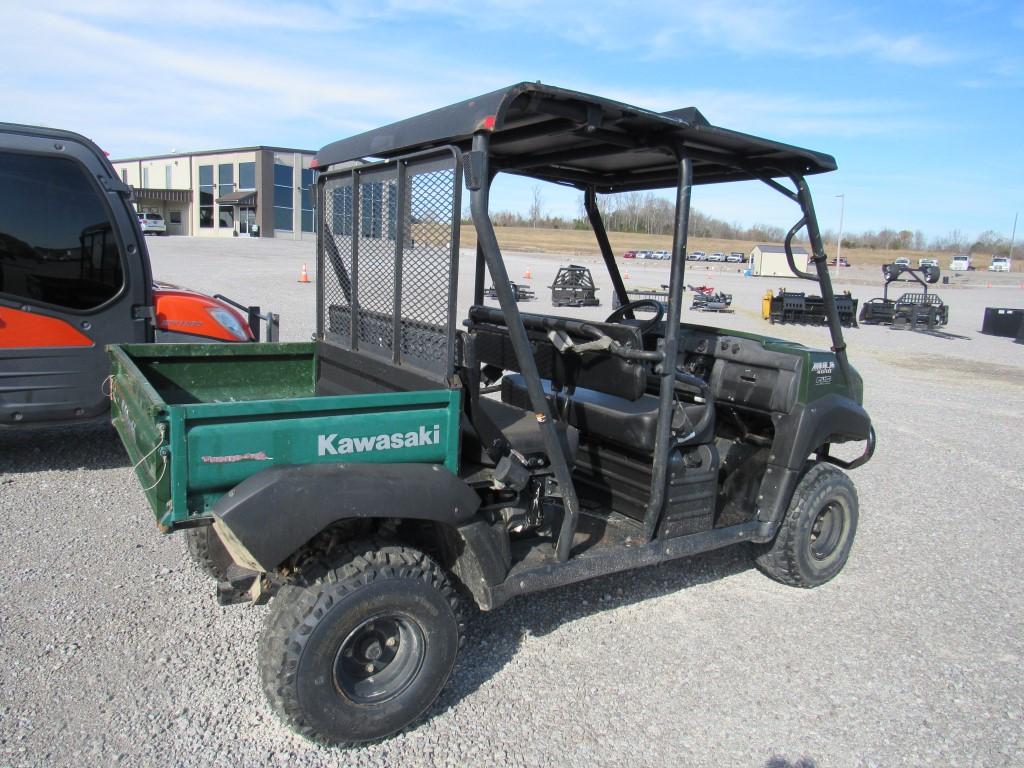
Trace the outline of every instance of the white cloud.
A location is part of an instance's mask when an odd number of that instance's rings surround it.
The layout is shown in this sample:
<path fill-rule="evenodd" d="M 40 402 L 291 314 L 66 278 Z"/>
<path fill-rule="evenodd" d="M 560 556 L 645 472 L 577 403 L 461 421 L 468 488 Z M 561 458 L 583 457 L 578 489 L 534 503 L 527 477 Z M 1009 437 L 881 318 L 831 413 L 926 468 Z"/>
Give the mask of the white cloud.
<path fill-rule="evenodd" d="M 65 127 L 88 133 L 116 155 L 258 143 L 301 144 L 314 149 L 331 140 L 454 101 L 487 85 L 492 89 L 515 79 L 479 66 L 462 72 L 397 40 L 395 48 L 374 44 L 371 56 L 351 55 L 350 49 L 312 47 L 304 35 L 268 34 L 256 41 L 245 34 L 229 34 L 207 29 L 204 36 L 172 25 L 138 25 L 137 18 L 122 24 L 120 4 L 99 3 L 94 16 L 19 5 L 6 13 L 11 28 L 19 31 L 5 40 L 8 68 L 0 74 L 6 119 Z M 400 71 L 409 67 L 411 55 L 421 64 L 414 76 Z"/>

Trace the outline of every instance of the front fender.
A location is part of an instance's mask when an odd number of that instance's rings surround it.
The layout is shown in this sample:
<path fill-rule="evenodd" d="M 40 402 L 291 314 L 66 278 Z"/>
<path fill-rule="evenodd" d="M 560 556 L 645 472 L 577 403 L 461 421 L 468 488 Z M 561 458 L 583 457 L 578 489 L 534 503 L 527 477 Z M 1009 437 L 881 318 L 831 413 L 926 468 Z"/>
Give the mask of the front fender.
<path fill-rule="evenodd" d="M 851 398 L 836 394 L 830 394 L 806 405 L 798 405 L 787 415 L 777 417 L 775 425 L 775 434 L 764 476 L 758 490 L 758 520 L 767 524 L 764 536 L 770 538 L 786 513 L 793 492 L 803 472 L 807 458 L 826 443 L 869 440 L 869 450 L 873 450 L 873 437 L 871 420 L 864 408 Z"/>
<path fill-rule="evenodd" d="M 335 522 L 347 519 L 393 517 L 433 521 L 457 528 L 473 519 L 480 503 L 478 495 L 444 466 L 429 464 L 390 464 L 340 463 L 272 467 L 249 477 L 220 499 L 212 510 L 215 528 L 235 562 L 242 567 L 264 572 L 274 569 L 316 535 Z"/>
<path fill-rule="evenodd" d="M 871 427 L 871 420 L 864 408 L 850 398 L 836 394 L 829 394 L 809 404 L 794 407 L 790 414 L 783 416 L 776 421 L 774 438 L 769 463 L 795 470 L 800 469 L 807 457 L 825 443 L 868 440 Z"/>

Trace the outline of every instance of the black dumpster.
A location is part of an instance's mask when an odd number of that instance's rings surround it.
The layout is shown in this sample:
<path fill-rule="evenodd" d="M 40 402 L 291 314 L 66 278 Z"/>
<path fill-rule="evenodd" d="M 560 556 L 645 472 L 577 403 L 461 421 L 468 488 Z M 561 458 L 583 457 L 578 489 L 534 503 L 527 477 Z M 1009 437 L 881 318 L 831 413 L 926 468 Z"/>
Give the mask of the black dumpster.
<path fill-rule="evenodd" d="M 985 311 L 982 330 L 983 334 L 1007 337 L 1016 339 L 1020 335 L 1024 321 L 1024 309 L 1014 308 L 1001 308 L 987 307 Z"/>

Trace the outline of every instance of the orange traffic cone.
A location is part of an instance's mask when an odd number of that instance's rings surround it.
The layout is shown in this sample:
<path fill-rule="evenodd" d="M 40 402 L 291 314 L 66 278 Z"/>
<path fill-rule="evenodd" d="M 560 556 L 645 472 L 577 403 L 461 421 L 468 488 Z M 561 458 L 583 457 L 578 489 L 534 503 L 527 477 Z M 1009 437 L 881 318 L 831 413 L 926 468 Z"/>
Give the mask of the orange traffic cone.
<path fill-rule="evenodd" d="M 625 280 L 629 280 L 630 276 L 628 270 L 623 271 L 623 279 Z"/>
<path fill-rule="evenodd" d="M 523 278 L 527 280 L 528 280 L 532 279 L 532 275 L 531 270 L 528 266 L 524 273 Z"/>
<path fill-rule="evenodd" d="M 305 263 L 303 263 L 298 281 L 300 283 L 310 283 L 311 281 L 307 271 L 307 267 Z"/>

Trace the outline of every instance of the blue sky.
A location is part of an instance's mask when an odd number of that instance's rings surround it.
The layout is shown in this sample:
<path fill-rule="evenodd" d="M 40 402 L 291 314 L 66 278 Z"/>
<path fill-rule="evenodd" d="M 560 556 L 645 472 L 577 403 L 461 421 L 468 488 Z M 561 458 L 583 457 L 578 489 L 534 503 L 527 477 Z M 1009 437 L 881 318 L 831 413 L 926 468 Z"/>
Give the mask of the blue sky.
<path fill-rule="evenodd" d="M 946 0 L 863 3 L 791 0 L 557 3 L 531 0 L 426 0 L 220 3 L 202 0 L 131 4 L 115 0 L 0 0 L 6 24 L 0 70 L 1 119 L 70 128 L 90 136 L 114 156 L 272 143 L 314 149 L 336 139 L 523 80 L 535 80 L 599 94 L 657 110 L 696 105 L 712 123 L 835 154 L 840 171 L 811 179 L 821 225 L 836 230 L 843 193 L 847 232 L 886 227 L 919 229 L 932 238 L 958 229 L 970 237 L 990 228 L 1009 236 L 1015 212 L 1024 209 L 1024 4 Z M 790 204 L 756 184 L 698 189 L 693 203 L 704 212 L 744 224 L 767 223 L 788 227 L 796 215 Z M 525 183 L 502 183 L 495 193 L 495 206 L 526 211 L 531 191 Z M 544 205 L 549 212 L 573 216 L 579 209 L 575 193 L 546 187 Z"/>

